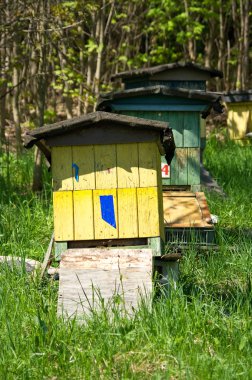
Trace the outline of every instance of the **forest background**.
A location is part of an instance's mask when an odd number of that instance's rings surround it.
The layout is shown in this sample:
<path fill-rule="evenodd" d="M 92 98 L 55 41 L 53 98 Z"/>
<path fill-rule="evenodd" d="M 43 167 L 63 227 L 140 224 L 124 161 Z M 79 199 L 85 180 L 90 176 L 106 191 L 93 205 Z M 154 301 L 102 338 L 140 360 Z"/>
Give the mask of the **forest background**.
<path fill-rule="evenodd" d="M 51 0 L 0 0 L 0 152 L 8 143 L 9 129 L 14 130 L 15 149 L 18 156 L 22 151 L 22 132 L 28 128 L 40 127 L 44 124 L 94 111 L 98 94 L 112 89 L 110 76 L 121 71 L 179 61 L 190 61 L 221 70 L 224 75 L 224 80 L 216 80 L 209 89 L 215 91 L 245 90 L 251 88 L 252 32 L 251 24 L 252 8 L 251 0 L 185 0 L 181 1 L 167 0 L 79 0 L 73 1 Z M 34 190 L 39 189 L 41 181 L 41 172 L 35 170 L 37 176 L 34 180 Z M 40 167 L 41 159 L 40 152 L 35 152 L 35 167 Z"/>

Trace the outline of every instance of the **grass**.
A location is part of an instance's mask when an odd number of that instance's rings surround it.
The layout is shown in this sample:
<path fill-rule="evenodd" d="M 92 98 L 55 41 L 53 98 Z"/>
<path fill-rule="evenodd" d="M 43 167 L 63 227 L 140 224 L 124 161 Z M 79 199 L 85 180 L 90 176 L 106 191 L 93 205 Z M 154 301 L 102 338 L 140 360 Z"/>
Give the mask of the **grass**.
<path fill-rule="evenodd" d="M 81 326 L 74 320 L 64 320 L 56 317 L 57 297 L 57 283 L 49 279 L 41 283 L 25 273 L 22 269 L 0 266 L 0 379 L 134 379 L 252 379 L 252 303 L 251 282 L 252 250 L 250 229 L 252 221 L 250 204 L 252 183 L 252 149 L 228 144 L 224 145 L 211 137 L 205 153 L 205 164 L 223 187 L 227 195 L 225 199 L 213 193 L 207 194 L 212 213 L 218 214 L 220 221 L 217 231 L 219 251 L 208 255 L 197 255 L 192 247 L 181 263 L 181 278 L 176 290 L 172 290 L 169 298 L 156 297 L 151 311 L 144 303 L 131 319 L 115 311 L 110 319 L 105 311 L 91 317 Z M 46 186 L 41 196 L 32 195 L 30 191 L 32 157 L 27 153 L 19 162 L 11 157 L 0 175 L 1 186 L 0 255 L 11 254 L 41 260 L 49 242 L 52 229 L 52 215 L 50 187 L 50 179 L 45 169 Z M 8 182 L 6 178 L 15 171 L 15 176 Z"/>

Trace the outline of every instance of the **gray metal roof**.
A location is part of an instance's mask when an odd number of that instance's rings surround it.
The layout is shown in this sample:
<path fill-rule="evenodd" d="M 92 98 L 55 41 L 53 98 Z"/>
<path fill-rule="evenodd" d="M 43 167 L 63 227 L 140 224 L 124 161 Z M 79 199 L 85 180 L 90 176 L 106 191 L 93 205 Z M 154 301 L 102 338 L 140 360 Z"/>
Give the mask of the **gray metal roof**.
<path fill-rule="evenodd" d="M 185 68 L 207 73 L 208 73 L 210 77 L 218 77 L 223 78 L 223 74 L 221 71 L 202 66 L 191 62 L 177 62 L 175 63 L 165 64 L 152 67 L 148 68 L 143 68 L 129 71 L 125 71 L 111 76 L 111 80 L 118 78 L 126 79 L 130 79 L 136 77 L 148 77 L 164 71 L 173 70 L 179 68 Z"/>

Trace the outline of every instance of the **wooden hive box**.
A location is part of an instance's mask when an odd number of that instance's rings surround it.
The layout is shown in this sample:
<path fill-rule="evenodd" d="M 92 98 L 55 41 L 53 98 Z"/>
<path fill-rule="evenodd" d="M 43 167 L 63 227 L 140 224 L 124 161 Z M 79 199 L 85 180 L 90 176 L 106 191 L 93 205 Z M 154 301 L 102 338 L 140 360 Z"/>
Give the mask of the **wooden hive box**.
<path fill-rule="evenodd" d="M 227 119 L 228 135 L 230 139 L 241 143 L 242 144 L 250 141 L 245 135 L 252 132 L 252 90 L 248 91 L 236 91 L 224 94 L 224 100 L 226 104 L 227 110 Z"/>
<path fill-rule="evenodd" d="M 213 107 L 221 112 L 222 108 L 220 104 L 221 96 L 217 94 L 206 92 L 206 81 L 216 77 L 223 77 L 221 72 L 190 63 L 175 63 L 157 66 L 145 69 L 123 72 L 113 76 L 112 80 L 121 79 L 124 85 L 125 90 L 102 95 L 99 100 L 98 109 L 154 120 L 169 122 L 173 131 L 176 148 L 175 156 L 169 168 L 163 157 L 162 162 L 162 182 L 165 187 L 183 186 L 189 190 L 200 191 L 200 170 L 201 152 L 205 146 L 205 118 Z"/>
<path fill-rule="evenodd" d="M 95 246 L 99 245 L 101 241 L 112 240 L 118 242 L 123 239 L 134 244 L 134 240 L 144 242 L 149 238 L 157 238 L 164 239 L 162 192 L 160 169 L 160 158 L 163 153 L 162 137 L 167 127 L 167 123 L 102 112 L 97 112 L 87 115 L 40 128 L 29 133 L 26 144 L 27 148 L 37 144 L 51 162 L 52 168 L 55 242 L 86 242 Z"/>

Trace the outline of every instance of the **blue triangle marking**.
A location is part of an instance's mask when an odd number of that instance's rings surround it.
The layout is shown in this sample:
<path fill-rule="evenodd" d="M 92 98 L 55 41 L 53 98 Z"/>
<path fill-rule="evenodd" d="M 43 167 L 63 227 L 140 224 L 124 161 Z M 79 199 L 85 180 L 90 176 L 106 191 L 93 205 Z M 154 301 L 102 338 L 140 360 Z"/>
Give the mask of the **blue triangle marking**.
<path fill-rule="evenodd" d="M 113 196 L 111 195 L 101 195 L 100 197 L 101 215 L 103 220 L 113 227 L 116 228 L 116 221 L 115 216 L 114 203 Z"/>

